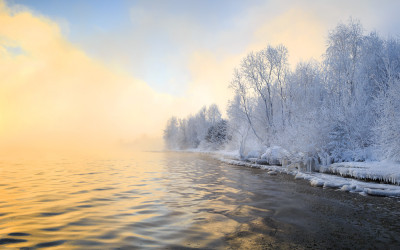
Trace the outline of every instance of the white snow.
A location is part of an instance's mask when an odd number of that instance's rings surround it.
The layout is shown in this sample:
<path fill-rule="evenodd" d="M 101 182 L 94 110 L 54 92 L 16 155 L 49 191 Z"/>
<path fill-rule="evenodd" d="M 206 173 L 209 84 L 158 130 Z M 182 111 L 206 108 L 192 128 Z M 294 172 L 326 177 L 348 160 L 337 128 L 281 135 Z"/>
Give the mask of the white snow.
<path fill-rule="evenodd" d="M 372 182 L 368 182 L 357 180 L 350 178 L 346 178 L 339 176 L 320 173 L 302 173 L 298 172 L 295 177 L 297 179 L 304 179 L 310 182 L 311 185 L 319 187 L 337 189 L 342 191 L 349 192 L 359 193 L 364 195 L 366 194 L 376 196 L 387 196 L 391 197 L 395 196 L 400 197 L 400 186 L 387 184 L 376 183 Z"/>
<path fill-rule="evenodd" d="M 392 197 L 400 197 L 400 186 L 396 185 L 364 181 L 355 179 L 353 178 L 377 180 L 394 180 L 393 184 L 399 184 L 399 180 L 400 164 L 380 162 L 354 162 L 335 164 L 323 168 L 323 173 L 314 172 L 310 173 L 305 173 L 294 169 L 271 165 L 262 165 L 254 163 L 220 157 L 219 160 L 229 164 L 262 169 L 267 170 L 269 174 L 273 175 L 277 173 L 282 173 L 296 176 L 295 179 L 303 179 L 308 181 L 311 186 L 334 189 L 346 192 L 358 193 L 362 195 L 366 195 Z M 386 176 L 398 176 L 395 178 L 389 178 Z M 220 155 L 228 155 L 223 153 Z M 347 172 L 343 169 L 347 168 Z M 341 173 L 341 175 L 333 175 Z M 348 176 L 354 178 L 343 177 Z M 335 173 L 333 174 L 326 174 L 328 173 Z M 353 173 L 350 175 L 346 173 Z M 385 172 L 385 168 L 388 170 Z"/>
<path fill-rule="evenodd" d="M 282 161 L 283 159 L 288 157 L 289 156 L 289 152 L 281 147 L 277 146 L 273 146 L 268 148 L 267 148 L 264 154 L 261 155 L 261 159 L 265 160 L 271 165 L 282 165 Z"/>
<path fill-rule="evenodd" d="M 204 153 L 213 155 L 220 161 L 233 165 L 255 168 L 266 170 L 269 175 L 275 175 L 279 173 L 293 175 L 295 179 L 303 179 L 308 181 L 311 186 L 317 187 L 334 189 L 346 192 L 358 193 L 362 195 L 367 195 L 389 197 L 400 197 L 400 163 L 384 161 L 380 162 L 375 161 L 365 162 L 349 162 L 337 163 L 326 166 L 320 166 L 320 172 L 302 172 L 289 166 L 285 167 L 274 165 L 263 165 L 252 162 L 239 160 L 240 158 L 237 151 L 211 151 L 196 149 L 189 152 Z M 376 183 L 378 181 L 382 181 L 393 184 Z M 366 181 L 367 180 L 374 180 L 376 182 Z"/>
<path fill-rule="evenodd" d="M 260 158 L 261 153 L 260 152 L 256 150 L 253 150 L 247 153 L 247 158 Z"/>
<path fill-rule="evenodd" d="M 369 162 L 351 162 L 335 163 L 328 166 L 320 166 L 320 173 L 325 173 L 336 174 L 345 177 L 350 177 L 363 180 L 370 180 L 383 182 L 390 183 L 398 185 L 400 184 L 400 164 L 392 162 L 384 161 L 380 162 L 376 161 Z"/>

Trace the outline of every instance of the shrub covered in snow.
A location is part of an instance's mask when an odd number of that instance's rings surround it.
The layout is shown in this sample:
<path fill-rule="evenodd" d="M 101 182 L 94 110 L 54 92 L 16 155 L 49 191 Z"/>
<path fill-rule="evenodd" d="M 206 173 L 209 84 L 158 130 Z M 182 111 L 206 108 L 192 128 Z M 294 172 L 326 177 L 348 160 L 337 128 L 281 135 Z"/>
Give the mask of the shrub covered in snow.
<path fill-rule="evenodd" d="M 271 165 L 282 165 L 284 159 L 288 159 L 290 155 L 289 152 L 281 147 L 277 146 L 273 146 L 273 147 L 266 148 L 268 149 L 261 155 L 261 159 L 265 160 Z"/>
<path fill-rule="evenodd" d="M 261 151 L 253 150 L 251 151 L 249 151 L 246 156 L 247 159 L 252 158 L 256 158 L 254 159 L 260 158 L 261 153 L 259 152 Z"/>

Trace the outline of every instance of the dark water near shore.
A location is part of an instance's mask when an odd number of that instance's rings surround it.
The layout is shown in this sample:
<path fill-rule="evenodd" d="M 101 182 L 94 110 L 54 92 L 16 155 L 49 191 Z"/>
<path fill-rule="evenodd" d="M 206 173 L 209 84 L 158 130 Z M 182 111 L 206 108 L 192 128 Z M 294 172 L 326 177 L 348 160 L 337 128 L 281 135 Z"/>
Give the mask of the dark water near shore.
<path fill-rule="evenodd" d="M 208 156 L 189 153 L 152 153 L 134 153 L 131 158 L 103 160 L 42 160 L 26 162 L 0 162 L 0 249 L 38 249 L 42 248 L 61 249 L 112 249 L 159 248 L 165 249 L 218 248 L 228 249 L 309 248 L 325 249 L 350 248 L 368 249 L 372 248 L 391 249 L 400 249 L 400 203 L 398 199 L 371 197 L 311 187 L 305 182 L 286 175 L 270 176 L 263 170 L 227 165 Z"/>

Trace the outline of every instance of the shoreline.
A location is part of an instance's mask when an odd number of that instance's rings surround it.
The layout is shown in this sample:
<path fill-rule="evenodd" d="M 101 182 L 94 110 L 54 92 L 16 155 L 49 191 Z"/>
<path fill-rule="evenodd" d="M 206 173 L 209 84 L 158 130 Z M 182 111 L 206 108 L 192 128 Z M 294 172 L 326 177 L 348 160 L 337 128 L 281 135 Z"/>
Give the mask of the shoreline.
<path fill-rule="evenodd" d="M 272 175 L 277 173 L 282 174 L 293 175 L 295 179 L 303 179 L 309 182 L 310 186 L 317 187 L 335 189 L 346 192 L 358 193 L 361 195 L 366 195 L 386 197 L 400 197 L 400 186 L 392 184 L 387 184 L 377 183 L 359 180 L 352 178 L 348 178 L 332 174 L 323 173 L 315 172 L 306 173 L 295 170 L 289 170 L 279 166 L 269 166 L 234 160 L 227 160 L 223 158 L 218 159 L 225 163 L 238 166 L 242 166 L 261 169 L 270 171 L 268 173 Z"/>
<path fill-rule="evenodd" d="M 400 173 L 387 174 L 385 178 L 385 172 L 383 171 L 373 173 L 373 171 L 369 172 L 365 170 L 371 170 L 372 166 L 378 164 L 380 167 L 385 164 L 389 165 L 391 163 L 381 162 L 351 162 L 335 163 L 328 166 L 320 166 L 320 172 L 302 172 L 298 170 L 275 165 L 263 165 L 246 161 L 228 158 L 237 158 L 234 152 L 217 151 L 185 150 L 173 152 L 180 152 L 197 153 L 211 155 L 218 160 L 227 164 L 260 169 L 268 171 L 268 175 L 285 174 L 294 176 L 294 179 L 305 179 L 312 187 L 317 187 L 333 189 L 345 192 L 357 193 L 361 195 L 367 195 L 383 197 L 400 198 Z M 397 167 L 392 163 L 389 169 L 392 170 Z"/>

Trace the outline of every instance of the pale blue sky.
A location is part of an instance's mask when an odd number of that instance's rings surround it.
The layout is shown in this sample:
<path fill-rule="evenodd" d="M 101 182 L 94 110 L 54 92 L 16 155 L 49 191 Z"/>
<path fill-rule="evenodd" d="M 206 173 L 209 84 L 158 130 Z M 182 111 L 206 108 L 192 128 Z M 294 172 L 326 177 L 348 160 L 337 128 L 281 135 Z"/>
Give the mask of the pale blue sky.
<path fill-rule="evenodd" d="M 222 59 L 226 57 L 242 54 L 255 44 L 263 43 L 267 45 L 269 37 L 274 37 L 273 29 L 260 37 L 254 35 L 259 27 L 294 9 L 302 9 L 325 29 L 320 34 L 322 41 L 326 36 L 328 29 L 332 28 L 340 21 L 344 21 L 350 16 L 360 19 L 367 30 L 376 29 L 384 35 L 390 34 L 395 35 L 399 34 L 400 21 L 397 13 L 400 8 L 399 1 L 326 1 L 247 1 L 230 0 L 218 1 L 197 1 L 193 0 L 183 1 L 150 0 L 142 1 L 115 1 L 73 0 L 66 1 L 58 0 L 7 0 L 8 5 L 23 5 L 34 11 L 36 14 L 45 16 L 58 23 L 67 39 L 81 48 L 91 56 L 115 67 L 120 67 L 147 83 L 158 91 L 180 96 L 185 95 L 189 83 L 195 81 L 189 67 L 192 54 L 197 51 L 207 51 Z M 296 51 L 291 51 L 289 45 L 289 53 L 296 55 Z M 286 44 L 284 40 L 278 42 Z"/>
<path fill-rule="evenodd" d="M 243 15 L 246 8 L 260 1 L 129 1 L 57 0 L 9 0 L 8 5 L 23 5 L 33 10 L 36 14 L 48 17 L 59 24 L 64 34 L 72 42 L 82 47 L 91 56 L 102 59 L 107 62 L 121 66 L 160 91 L 176 95 L 184 94 L 185 84 L 190 81 L 190 77 L 184 65 L 191 50 L 198 48 L 217 50 L 221 45 L 218 36 L 226 30 L 235 29 L 235 22 L 237 18 Z M 185 38 L 181 37 L 179 23 L 180 21 L 183 27 L 188 24 L 192 25 L 192 29 L 183 28 Z M 226 46 L 242 45 L 239 40 L 234 43 Z"/>
<path fill-rule="evenodd" d="M 26 138 L 31 138 L 32 146 L 40 141 L 52 148 L 55 143 L 64 148 L 64 142 L 69 141 L 78 147 L 87 140 L 89 144 L 102 145 L 120 140 L 132 141 L 144 135 L 160 137 L 167 120 L 171 116 L 185 117 L 196 112 L 204 105 L 217 104 L 223 113 L 233 93 L 228 87 L 232 77 L 233 70 L 247 53 L 262 49 L 269 45 L 285 44 L 289 52 L 289 62 L 293 68 L 300 60 L 320 59 L 325 50 L 327 33 L 340 22 L 346 22 L 350 16 L 360 20 L 367 32 L 375 29 L 383 36 L 400 34 L 400 0 L 367 1 L 363 0 L 322 0 L 318 1 L 306 0 L 291 1 L 287 0 L 248 0 L 244 1 L 218 0 L 209 1 L 191 0 L 172 1 L 166 0 L 125 1 L 73 0 L 0 0 L 0 60 L 3 64 L 1 76 L 5 83 L 0 90 L 0 112 L 2 116 L 3 141 L 26 145 Z"/>

